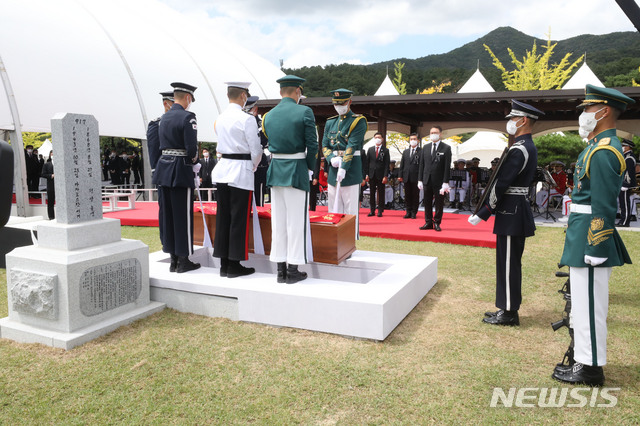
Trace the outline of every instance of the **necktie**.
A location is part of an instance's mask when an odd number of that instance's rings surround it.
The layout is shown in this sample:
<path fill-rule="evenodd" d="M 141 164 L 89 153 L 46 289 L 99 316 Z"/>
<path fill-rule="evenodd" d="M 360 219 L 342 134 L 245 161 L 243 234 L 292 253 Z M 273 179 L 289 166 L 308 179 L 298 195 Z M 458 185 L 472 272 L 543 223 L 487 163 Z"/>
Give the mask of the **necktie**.
<path fill-rule="evenodd" d="M 378 157 L 379 151 L 379 147 L 377 147 L 376 150 L 376 160 Z"/>
<path fill-rule="evenodd" d="M 411 150 L 411 156 L 412 158 L 415 152 L 415 150 L 413 147 Z"/>
<path fill-rule="evenodd" d="M 435 143 L 433 143 L 432 146 L 432 157 L 434 156 L 437 148 Z"/>

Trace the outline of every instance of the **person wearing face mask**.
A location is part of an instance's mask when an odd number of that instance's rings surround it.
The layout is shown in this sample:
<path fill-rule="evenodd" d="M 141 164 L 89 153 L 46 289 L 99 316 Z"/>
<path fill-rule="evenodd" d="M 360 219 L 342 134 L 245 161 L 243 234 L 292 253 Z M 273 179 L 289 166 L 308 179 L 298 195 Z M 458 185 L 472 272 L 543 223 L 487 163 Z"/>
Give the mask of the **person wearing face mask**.
<path fill-rule="evenodd" d="M 430 131 L 430 143 L 425 146 L 420 157 L 418 188 L 424 191 L 425 223 L 420 228 L 421 230 L 434 229 L 441 232 L 441 222 L 443 214 L 444 198 L 444 194 L 449 192 L 449 185 L 451 161 L 451 149 L 449 145 L 440 141 L 441 132 L 442 130 L 440 126 L 433 126 Z M 433 212 L 434 200 L 435 198 L 435 217 Z"/>
<path fill-rule="evenodd" d="M 122 169 L 121 158 L 117 155 L 115 150 L 112 150 L 111 155 L 110 153 L 109 161 L 108 165 L 111 178 L 111 185 L 121 185 L 121 173 Z"/>
<path fill-rule="evenodd" d="M 419 166 L 422 148 L 419 145 L 419 137 L 417 133 L 412 133 L 409 137 L 409 148 L 405 149 L 402 155 L 400 169 L 398 172 L 398 181 L 402 183 L 404 187 L 406 210 L 405 219 L 411 218 L 416 219 L 419 206 L 419 191 L 418 187 L 419 173 Z"/>
<path fill-rule="evenodd" d="M 200 188 L 206 189 L 207 188 L 213 188 L 212 180 L 211 176 L 214 168 L 216 164 L 216 159 L 210 155 L 210 151 L 206 148 L 202 148 L 202 157 L 200 160 L 201 167 L 199 171 Z M 200 191 L 204 201 L 205 200 L 209 200 L 208 191 Z"/>
<path fill-rule="evenodd" d="M 121 162 L 121 183 L 128 185 L 130 184 L 131 166 L 131 162 L 127 153 L 123 151 L 120 156 Z"/>
<path fill-rule="evenodd" d="M 571 286 L 571 321 L 574 332 L 574 365 L 556 365 L 552 377 L 561 382 L 599 386 L 603 384 L 605 379 L 602 366 L 606 364 L 606 352 L 608 300 L 608 283 L 613 267 L 632 263 L 629 255 L 615 227 L 616 203 L 626 168 L 621 143 L 616 134 L 617 118 L 635 101 L 616 90 L 587 85 L 585 99 L 579 106 L 583 111 L 579 119 L 580 135 L 589 138 L 586 148 L 579 154 L 574 175 L 574 188 L 561 263 L 569 267 Z"/>
<path fill-rule="evenodd" d="M 49 221 L 55 219 L 55 188 L 54 177 L 53 156 L 53 152 L 51 149 L 47 162 L 43 166 L 41 173 L 41 177 L 46 179 L 47 203 L 47 209 Z"/>
<path fill-rule="evenodd" d="M 385 186 L 387 182 L 387 175 L 389 168 L 390 157 L 389 150 L 383 144 L 382 134 L 378 132 L 374 136 L 374 145 L 369 148 L 366 154 L 364 165 L 365 181 L 369 183 L 370 189 L 370 212 L 367 216 L 374 216 L 376 208 L 376 198 L 378 206 L 378 217 L 382 217 L 385 205 Z"/>
<path fill-rule="evenodd" d="M 27 145 L 25 148 L 25 160 L 27 179 L 27 185 L 28 191 L 33 192 L 38 191 L 38 183 L 41 169 L 37 154 L 35 153 L 32 145 Z"/>
<path fill-rule="evenodd" d="M 254 186 L 254 172 L 261 159 L 262 153 L 256 120 L 242 110 L 248 100 L 250 82 L 226 82 L 229 105 L 218 117 L 214 124 L 214 129 L 218 137 L 217 151 L 221 154 L 221 159 L 213 170 L 212 182 L 216 184 L 216 198 L 217 202 L 216 227 L 213 256 L 220 259 L 220 276 L 230 278 L 253 274 L 256 269 L 242 265 L 240 261 L 248 260 L 248 237 L 249 215 L 251 211 Z"/>
<path fill-rule="evenodd" d="M 258 108 L 257 103 L 260 97 L 256 96 L 250 96 L 243 110 L 255 118 L 259 131 L 260 142 L 263 149 L 261 160 L 254 174 L 255 179 L 254 196 L 257 206 L 264 206 L 265 195 L 269 193 L 266 183 L 269 164 L 269 159 L 264 151 L 268 146 L 268 140 L 261 129 L 262 125 L 262 120 L 258 114 Z"/>
<path fill-rule="evenodd" d="M 360 187 L 363 182 L 363 161 L 361 157 L 364 143 L 364 137 L 368 127 L 366 118 L 351 111 L 352 96 L 353 92 L 346 89 L 338 89 L 331 92 L 333 105 L 338 115 L 328 119 L 326 123 L 322 143 L 323 154 L 329 164 L 328 185 L 328 196 L 329 212 L 334 213 L 351 214 L 356 216 L 356 237 L 358 234 L 358 218 Z"/>
<path fill-rule="evenodd" d="M 494 184 L 486 188 L 488 197 L 477 209 L 476 213 L 467 219 L 472 225 L 476 225 L 482 220 L 487 220 L 495 212 L 495 219 L 493 232 L 496 236 L 496 297 L 495 305 L 499 311 L 486 313 L 483 322 L 492 325 L 519 326 L 519 309 L 522 301 L 521 290 L 522 273 L 521 260 L 525 245 L 526 238 L 534 235 L 535 227 L 533 216 L 528 198 L 529 188 L 536 172 L 537 164 L 537 151 L 531 135 L 534 124 L 544 113 L 535 107 L 512 99 L 512 110 L 507 116 L 507 132 L 515 138 L 515 142 L 510 147 L 502 163 L 496 172 Z"/>
<path fill-rule="evenodd" d="M 198 160 L 197 133 L 197 121 L 194 113 L 187 110 L 195 99 L 194 94 L 196 87 L 185 83 L 175 82 L 170 85 L 174 88 L 174 102 L 170 109 L 162 116 L 158 126 L 159 147 L 162 153 L 155 167 L 152 182 L 158 186 L 159 220 L 160 233 L 163 251 L 171 255 L 170 272 L 184 273 L 200 268 L 199 264 L 190 261 L 189 257 L 193 252 L 193 190 L 195 186 L 193 166 Z"/>
<path fill-rule="evenodd" d="M 631 202 L 631 193 L 630 189 L 635 188 L 637 184 L 635 171 L 636 167 L 636 161 L 633 155 L 633 149 L 635 145 L 631 140 L 623 139 L 621 143 L 623 150 L 626 168 L 620 193 L 619 192 L 618 201 L 620 208 L 620 220 L 615 226 L 630 227 L 631 215 L 632 215 Z"/>
<path fill-rule="evenodd" d="M 262 131 L 268 139 L 272 158 L 267 174 L 267 185 L 271 187 L 272 227 L 272 239 L 270 260 L 277 264 L 277 283 L 293 284 L 307 278 L 307 273 L 298 270 L 298 266 L 307 263 L 307 257 L 308 199 L 312 174 L 318 154 L 318 136 L 313 112 L 309 107 L 298 104 L 303 92 L 304 79 L 293 75 L 287 75 L 277 80 L 282 98 L 279 104 L 263 116 Z"/>
<path fill-rule="evenodd" d="M 155 170 L 158 161 L 162 153 L 160 147 L 158 131 L 159 126 L 162 116 L 150 122 L 147 129 L 147 144 L 148 148 L 150 165 L 152 174 Z M 167 113 L 174 103 L 174 91 L 159 92 L 162 97 L 162 101 L 164 110 L 164 113 Z"/>

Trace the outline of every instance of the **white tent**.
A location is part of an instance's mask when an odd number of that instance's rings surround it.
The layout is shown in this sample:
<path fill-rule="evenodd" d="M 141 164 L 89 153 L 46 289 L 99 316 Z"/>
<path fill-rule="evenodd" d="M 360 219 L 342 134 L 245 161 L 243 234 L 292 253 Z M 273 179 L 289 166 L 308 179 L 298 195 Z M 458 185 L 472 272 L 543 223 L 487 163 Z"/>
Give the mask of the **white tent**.
<path fill-rule="evenodd" d="M 583 64 L 569 80 L 565 84 L 562 89 L 584 89 L 587 84 L 591 84 L 597 86 L 604 87 L 604 85 L 593 72 L 588 66 L 585 61 Z"/>
<path fill-rule="evenodd" d="M 198 86 L 192 108 L 198 117 L 198 138 L 202 141 L 216 141 L 212 124 L 227 104 L 225 81 L 250 81 L 252 95 L 271 99 L 279 97 L 279 87 L 275 81 L 284 74 L 276 66 L 184 16 L 156 0 L 55 0 L 0 0 L 0 72 L 4 84 L 0 86 L 0 129 L 13 130 L 17 120 L 10 108 L 10 102 L 15 101 L 22 131 L 50 131 L 50 118 L 58 112 L 93 114 L 98 119 L 100 135 L 140 138 L 145 138 L 147 122 L 162 114 L 161 98 L 158 92 L 170 90 L 170 82 L 181 81 Z"/>
<path fill-rule="evenodd" d="M 474 157 L 478 157 L 480 160 L 480 167 L 490 167 L 491 160 L 496 157 L 500 157 L 504 149 L 507 145 L 507 140 L 505 136 L 499 133 L 491 132 L 477 132 L 475 135 L 465 142 L 457 146 L 457 158 L 462 158 L 466 160 L 469 160 Z"/>
<path fill-rule="evenodd" d="M 460 89 L 457 93 L 473 93 L 490 92 L 494 92 L 494 90 L 490 84 L 482 74 L 478 68 L 476 71 L 469 79 Z"/>
<path fill-rule="evenodd" d="M 381 85 L 375 93 L 374 96 L 400 95 L 399 94 L 388 75 L 389 74 L 387 74 Z"/>
<path fill-rule="evenodd" d="M 38 149 L 38 153 L 42 155 L 46 161 L 47 157 L 48 159 L 49 154 L 53 147 L 52 148 L 52 143 L 50 139 L 46 139 L 43 143 Z"/>

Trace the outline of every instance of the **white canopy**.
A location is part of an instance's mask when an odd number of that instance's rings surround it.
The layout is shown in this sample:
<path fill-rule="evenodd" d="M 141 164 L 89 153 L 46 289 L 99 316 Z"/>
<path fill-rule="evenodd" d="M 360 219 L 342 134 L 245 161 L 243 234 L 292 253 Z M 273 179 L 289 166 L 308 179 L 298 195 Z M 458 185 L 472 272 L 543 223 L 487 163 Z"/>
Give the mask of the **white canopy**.
<path fill-rule="evenodd" d="M 589 84 L 604 87 L 604 85 L 593 72 L 588 66 L 585 61 L 583 64 L 569 80 L 565 84 L 562 89 L 584 89 L 588 83 Z"/>
<path fill-rule="evenodd" d="M 500 157 L 504 149 L 507 145 L 506 137 L 501 133 L 481 131 L 477 133 L 467 141 L 457 146 L 457 158 L 461 158 L 468 160 L 474 157 L 480 158 L 480 167 L 490 167 L 490 161 L 496 157 Z"/>
<path fill-rule="evenodd" d="M 171 90 L 169 83 L 179 81 L 198 86 L 192 110 L 198 115 L 198 139 L 202 141 L 216 141 L 212 124 L 227 104 L 225 80 L 251 81 L 251 95 L 272 99 L 279 97 L 279 86 L 275 81 L 284 74 L 276 66 L 194 22 L 156 0 L 55 0 L 0 0 L 0 69 L 5 84 L 0 86 L 0 129 L 14 130 L 14 123 L 5 86 L 9 83 L 18 109 L 22 131 L 50 131 L 50 119 L 57 112 L 93 114 L 99 122 L 100 135 L 145 138 L 147 122 L 163 113 L 161 98 L 158 92 Z"/>
<path fill-rule="evenodd" d="M 400 95 L 399 94 L 388 75 L 389 74 L 387 74 L 381 85 L 375 93 L 374 96 Z"/>
<path fill-rule="evenodd" d="M 458 93 L 472 93 L 491 92 L 495 91 L 490 84 L 482 74 L 478 68 L 476 71 L 462 87 L 458 91 Z"/>

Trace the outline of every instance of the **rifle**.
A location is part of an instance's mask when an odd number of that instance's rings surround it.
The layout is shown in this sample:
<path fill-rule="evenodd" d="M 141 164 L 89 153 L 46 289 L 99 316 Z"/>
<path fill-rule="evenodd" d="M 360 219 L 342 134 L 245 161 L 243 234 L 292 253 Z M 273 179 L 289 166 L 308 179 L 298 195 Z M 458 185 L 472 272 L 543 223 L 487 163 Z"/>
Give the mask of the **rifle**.
<path fill-rule="evenodd" d="M 562 294 L 565 301 L 565 306 L 561 320 L 551 323 L 554 332 L 558 330 L 564 326 L 568 328 L 570 338 L 571 338 L 569 346 L 564 355 L 561 363 L 556 364 L 559 366 L 570 367 L 575 363 L 574 356 L 574 331 L 570 323 L 571 307 L 570 280 L 568 272 L 558 271 L 554 274 L 560 278 L 567 278 L 559 292 L 558 293 Z M 565 265 L 558 264 L 559 269 Z"/>

